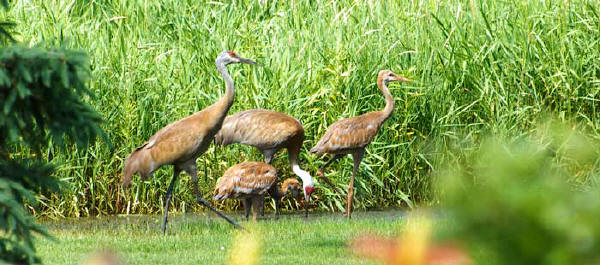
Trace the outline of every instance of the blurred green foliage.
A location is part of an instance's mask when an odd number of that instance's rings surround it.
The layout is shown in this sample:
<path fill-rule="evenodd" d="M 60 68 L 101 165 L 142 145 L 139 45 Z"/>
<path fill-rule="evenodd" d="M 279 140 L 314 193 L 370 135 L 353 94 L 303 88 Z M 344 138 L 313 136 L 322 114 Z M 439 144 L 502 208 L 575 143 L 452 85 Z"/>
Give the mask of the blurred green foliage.
<path fill-rule="evenodd" d="M 438 188 L 442 200 L 441 209 L 449 214 L 450 226 L 446 236 L 466 243 L 477 257 L 481 257 L 477 264 L 600 264 L 600 189 L 595 185 L 577 185 L 577 172 L 583 170 L 594 173 L 592 180 L 597 181 L 600 158 L 598 141 L 587 137 L 579 132 L 579 128 L 568 128 L 556 123 L 549 123 L 539 127 L 536 136 L 509 141 L 493 137 L 479 148 L 456 159 L 441 176 Z M 477 255 L 480 250 L 486 255 Z"/>
<path fill-rule="evenodd" d="M 38 204 L 37 194 L 46 194 L 59 191 L 59 180 L 54 177 L 54 166 L 47 163 L 39 150 L 53 141 L 57 146 L 70 147 L 65 141 L 71 142 L 80 147 L 84 147 L 97 136 L 105 136 L 99 125 L 101 117 L 86 103 L 81 100 L 90 93 L 86 84 L 89 78 L 89 66 L 87 56 L 82 52 L 59 49 L 29 48 L 16 45 L 0 48 L 0 229 L 0 261 L 22 264 L 37 263 L 41 261 L 35 256 L 32 233 L 36 232 L 48 236 L 44 228 L 36 223 L 29 210 L 36 211 Z M 29 155 L 11 152 L 26 146 L 34 151 Z"/>
<path fill-rule="evenodd" d="M 55 178 L 51 177 L 54 167 L 43 162 L 32 160 L 24 160 L 16 161 L 12 160 L 0 159 L 0 228 L 2 235 L 0 238 L 0 263 L 4 262 L 8 262 L 20 264 L 28 264 L 41 262 L 36 256 L 35 252 L 32 233 L 36 232 L 45 236 L 49 236 L 44 227 L 36 223 L 34 218 L 25 206 L 34 207 L 37 205 L 36 193 L 42 193 L 55 192 L 59 190 L 58 182 Z"/>
<path fill-rule="evenodd" d="M 41 145 L 45 145 L 50 141 L 56 145 L 65 147 L 65 140 L 70 139 L 83 147 L 97 135 L 105 135 L 100 127 L 101 117 L 82 99 L 90 95 L 87 85 L 89 78 L 89 64 L 87 55 L 83 52 L 58 49 L 33 48 L 18 46 L 11 46 L 0 50 L 0 90 L 0 146 L 6 146 L 12 143 L 24 143 L 36 151 L 40 149 Z"/>

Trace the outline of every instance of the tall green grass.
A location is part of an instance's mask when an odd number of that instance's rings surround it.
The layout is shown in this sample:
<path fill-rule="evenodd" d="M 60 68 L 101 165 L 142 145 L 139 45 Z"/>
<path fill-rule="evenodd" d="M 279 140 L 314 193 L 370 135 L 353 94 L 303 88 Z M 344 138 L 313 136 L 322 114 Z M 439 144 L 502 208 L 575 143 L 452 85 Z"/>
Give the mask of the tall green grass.
<path fill-rule="evenodd" d="M 599 138 L 600 82 L 600 20 L 597 1 L 459 1 L 223 1 L 46 1 L 19 1 L 6 16 L 17 22 L 18 38 L 29 44 L 60 45 L 84 50 L 90 54 L 93 76 L 90 85 L 96 96 L 88 99 L 104 116 L 106 129 L 115 147 L 110 151 L 103 142 L 84 150 L 49 150 L 54 162 L 61 165 L 57 175 L 71 185 L 67 193 L 46 198 L 44 214 L 74 216 L 120 213 L 158 213 L 172 170 L 168 167 L 158 170 L 153 178 L 126 191 L 120 190 L 118 178 L 125 156 L 163 126 L 213 104 L 223 93 L 223 83 L 214 66 L 215 55 L 228 48 L 261 63 L 264 67 L 230 66 L 237 88 L 236 100 L 230 113 L 253 108 L 267 108 L 290 114 L 302 121 L 307 135 L 300 161 L 313 175 L 324 159 L 306 153 L 335 120 L 383 108 L 384 100 L 375 84 L 376 72 L 386 68 L 413 79 L 413 83 L 391 86 L 397 105 L 393 117 L 387 121 L 367 151 L 356 186 L 357 192 L 355 206 L 361 208 L 411 206 L 435 201 L 431 188 L 432 172 L 438 169 L 437 161 L 456 155 L 456 145 L 476 148 L 482 135 L 492 134 L 510 138 L 531 134 L 536 123 L 547 113 L 586 129 L 590 137 Z M 242 145 L 225 148 L 211 148 L 198 161 L 202 192 L 210 194 L 216 180 L 226 168 L 242 161 L 263 159 L 257 151 Z M 183 177 L 176 187 L 173 210 L 184 211 L 194 207 L 188 176 Z M 319 209 L 337 210 L 343 206 L 344 196 L 333 192 L 327 186 L 319 185 L 316 200 Z M 351 159 L 344 159 L 330 167 L 326 174 L 341 187 L 346 187 L 351 171 Z M 274 162 L 284 178 L 292 175 L 283 152 Z M 235 202 L 229 202 L 221 207 L 233 207 Z"/>

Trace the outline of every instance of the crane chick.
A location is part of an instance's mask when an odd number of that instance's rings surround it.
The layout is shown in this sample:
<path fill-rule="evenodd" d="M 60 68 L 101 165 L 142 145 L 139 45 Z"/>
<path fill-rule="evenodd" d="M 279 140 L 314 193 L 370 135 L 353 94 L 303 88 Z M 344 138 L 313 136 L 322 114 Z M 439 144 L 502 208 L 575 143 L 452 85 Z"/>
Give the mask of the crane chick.
<path fill-rule="evenodd" d="M 263 162 L 244 162 L 228 168 L 222 177 L 218 179 L 214 192 L 214 200 L 221 200 L 229 198 L 237 198 L 242 199 L 245 209 L 245 215 L 248 220 L 250 208 L 254 208 L 252 219 L 256 220 L 258 214 L 264 206 L 264 198 L 267 193 L 275 200 L 276 216 L 279 217 L 280 200 L 289 193 L 296 198 L 300 192 L 301 186 L 297 180 L 292 178 L 285 180 L 279 190 L 277 183 L 277 170 L 272 166 Z"/>

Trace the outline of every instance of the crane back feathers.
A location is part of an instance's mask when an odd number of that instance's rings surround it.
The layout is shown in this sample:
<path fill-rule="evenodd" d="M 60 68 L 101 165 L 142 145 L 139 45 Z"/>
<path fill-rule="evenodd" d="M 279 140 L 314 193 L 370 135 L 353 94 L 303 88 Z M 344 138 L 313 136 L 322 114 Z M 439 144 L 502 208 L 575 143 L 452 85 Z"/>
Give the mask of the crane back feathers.
<path fill-rule="evenodd" d="M 229 198 L 234 198 L 243 197 L 247 195 L 263 195 L 277 183 L 277 170 L 272 166 L 262 162 L 245 162 L 233 166 L 226 170 L 223 176 L 218 179 L 214 192 L 214 199 L 219 200 Z"/>
<path fill-rule="evenodd" d="M 278 149 L 294 144 L 301 145 L 304 139 L 304 130 L 300 122 L 296 119 L 288 115 L 275 111 L 259 109 L 254 109 L 236 113 L 226 117 L 220 130 L 215 137 L 215 144 L 227 146 L 226 145 L 237 143 L 253 146 L 261 150 Z"/>
<path fill-rule="evenodd" d="M 329 127 L 326 132 L 316 145 L 311 149 L 311 153 L 319 153 L 344 154 L 359 148 L 363 148 L 369 144 L 377 133 L 384 120 L 383 114 L 380 110 L 374 112 L 370 112 L 362 115 L 341 120 L 336 122 Z"/>

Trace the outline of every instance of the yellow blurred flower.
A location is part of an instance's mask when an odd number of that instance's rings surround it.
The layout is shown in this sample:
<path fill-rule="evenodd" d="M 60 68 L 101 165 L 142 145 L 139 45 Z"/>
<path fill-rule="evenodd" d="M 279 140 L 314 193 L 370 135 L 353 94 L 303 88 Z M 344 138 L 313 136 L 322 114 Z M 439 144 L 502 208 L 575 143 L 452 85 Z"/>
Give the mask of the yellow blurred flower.
<path fill-rule="evenodd" d="M 231 250 L 229 256 L 229 265 L 257 265 L 260 256 L 260 252 L 262 245 L 257 227 L 247 227 L 248 230 L 239 230 L 236 234 L 234 239 L 231 244 Z"/>

